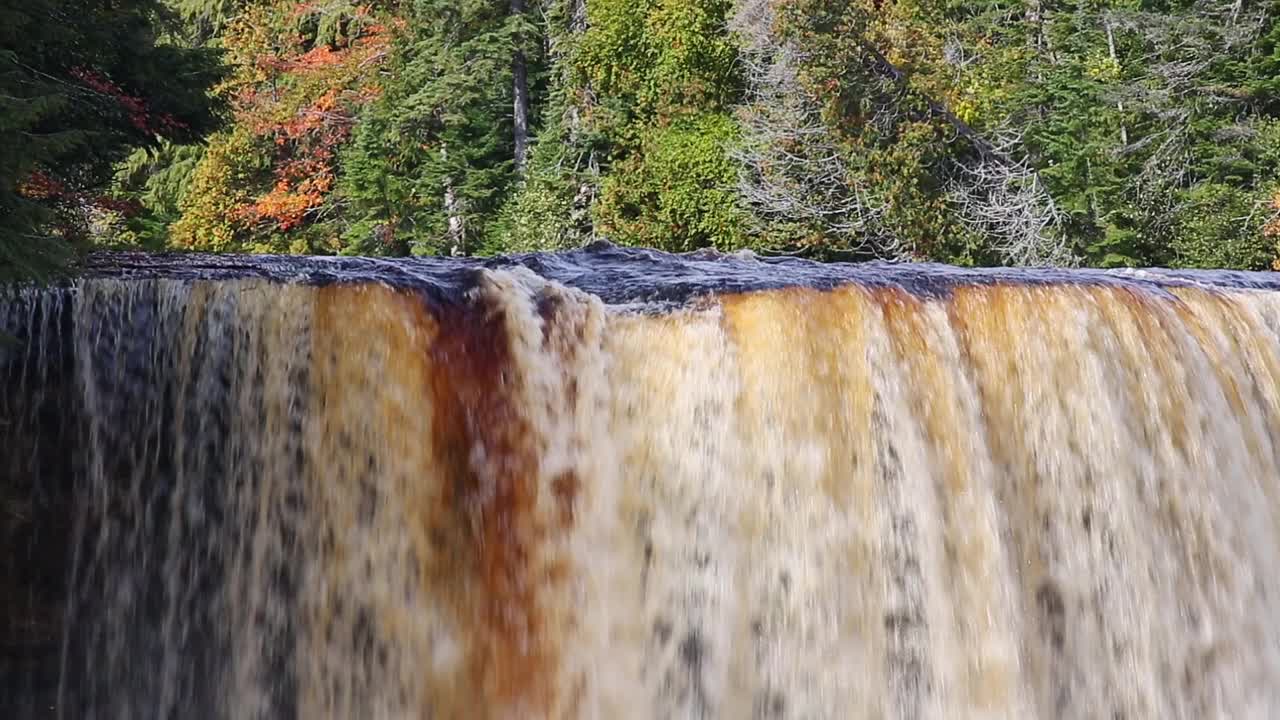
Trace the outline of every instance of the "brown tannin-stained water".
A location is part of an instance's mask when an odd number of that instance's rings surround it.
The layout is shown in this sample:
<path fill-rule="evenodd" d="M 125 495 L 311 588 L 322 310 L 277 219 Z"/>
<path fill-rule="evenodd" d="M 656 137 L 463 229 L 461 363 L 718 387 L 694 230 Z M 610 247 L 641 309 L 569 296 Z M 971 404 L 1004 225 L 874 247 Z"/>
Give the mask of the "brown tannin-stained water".
<path fill-rule="evenodd" d="M 752 719 L 1105 718 L 1280 718 L 1280 279 L 1265 273 L 967 271 L 939 266 L 833 265 L 708 254 L 679 257 L 602 245 L 568 253 L 479 261 L 104 255 L 68 287 L 13 292 L 0 302 L 0 399 L 0 716 L 18 718 L 477 718 L 697 718 Z"/>

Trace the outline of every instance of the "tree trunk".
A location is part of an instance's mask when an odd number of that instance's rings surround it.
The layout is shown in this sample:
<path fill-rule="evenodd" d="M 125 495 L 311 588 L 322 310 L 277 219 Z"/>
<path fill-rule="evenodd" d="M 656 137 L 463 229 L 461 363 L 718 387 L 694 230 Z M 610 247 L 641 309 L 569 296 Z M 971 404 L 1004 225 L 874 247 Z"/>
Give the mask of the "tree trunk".
<path fill-rule="evenodd" d="M 1044 82 L 1044 67 L 1049 66 L 1056 66 L 1058 62 L 1046 30 L 1046 10 L 1042 0 L 1026 0 L 1026 19 L 1029 26 L 1027 34 L 1027 44 L 1030 52 L 1031 64 L 1036 82 L 1040 83 Z M 1035 117 L 1042 122 L 1046 120 L 1049 110 L 1043 103 L 1037 103 L 1034 109 Z"/>
<path fill-rule="evenodd" d="M 448 220 L 448 226 L 447 235 L 450 246 L 450 255 L 455 256 L 463 256 L 467 253 L 465 243 L 465 220 L 459 211 L 455 190 L 451 182 L 445 185 L 444 201 Z"/>
<path fill-rule="evenodd" d="M 1104 24 L 1108 43 L 1109 58 L 1118 65 L 1118 59 L 1113 28 L 1109 20 L 1104 20 Z M 1123 121 L 1124 105 L 1122 101 L 1117 101 L 1116 106 L 1121 116 L 1120 135 L 1121 149 L 1128 147 L 1129 143 L 1127 128 Z"/>
<path fill-rule="evenodd" d="M 521 43 L 518 37 L 512 60 L 513 80 L 513 118 L 514 164 L 517 174 L 522 174 L 527 160 L 529 126 L 528 118 L 529 112 L 529 99 L 526 59 L 520 47 Z M 510 11 L 513 16 L 524 14 L 525 9 L 525 0 L 510 0 Z"/>
<path fill-rule="evenodd" d="M 457 198 L 452 175 L 445 180 L 444 187 L 444 207 L 447 219 L 447 226 L 446 239 L 450 248 L 450 256 L 465 256 L 467 252 L 465 240 L 465 218 L 462 214 L 460 204 Z M 442 160 L 447 160 L 447 149 L 443 145 L 440 152 Z"/>
<path fill-rule="evenodd" d="M 1045 57 L 1051 65 L 1056 63 L 1048 37 L 1045 32 L 1045 10 L 1041 0 L 1027 0 L 1026 7 L 1026 19 L 1031 28 L 1028 38 L 1028 44 L 1035 55 Z"/>

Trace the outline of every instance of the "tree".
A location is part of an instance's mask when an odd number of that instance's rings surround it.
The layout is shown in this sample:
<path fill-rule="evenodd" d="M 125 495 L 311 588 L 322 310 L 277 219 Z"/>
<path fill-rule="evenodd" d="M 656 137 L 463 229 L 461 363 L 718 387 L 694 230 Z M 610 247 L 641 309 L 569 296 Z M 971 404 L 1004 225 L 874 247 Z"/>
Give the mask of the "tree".
<path fill-rule="evenodd" d="M 317 4 L 298 3 L 293 0 L 270 0 L 247 6 L 227 24 L 217 40 L 236 69 L 214 92 L 229 103 L 235 120 L 230 128 L 210 138 L 207 151 L 195 168 L 179 204 L 181 216 L 170 229 L 170 243 L 187 250 L 330 253 L 344 250 L 345 200 L 337 190 L 343 170 L 341 157 L 353 136 L 361 111 L 381 94 L 380 70 L 400 29 L 395 18 L 346 0 Z"/>
<path fill-rule="evenodd" d="M 1274 254 L 1264 231 L 1269 190 L 1275 183 L 1274 147 L 1273 69 L 1267 68 L 1267 36 L 1275 30 L 1274 3 L 1246 4 L 1213 0 L 1170 3 L 1068 2 L 1029 6 L 1026 15 L 1006 15 L 993 23 L 994 3 L 961 20 L 970 37 L 992 36 L 988 28 L 1003 28 L 973 62 L 972 76 L 1001 79 L 986 93 L 989 116 L 1015 124 L 1043 184 L 1061 212 L 1063 228 L 1087 263 L 1106 265 L 1220 265 L 1259 268 Z"/>
<path fill-rule="evenodd" d="M 216 125 L 216 107 L 204 91 L 220 76 L 215 56 L 208 50 L 185 47 L 167 40 L 165 29 L 173 18 L 154 0 L 76 3 L 59 0 L 23 0 L 0 8 L 0 279 L 48 273 L 68 258 L 73 246 L 86 240 L 86 213 L 106 201 L 101 195 L 113 176 L 113 165 L 137 147 L 154 147 L 165 140 L 184 142 L 199 138 Z"/>
<path fill-rule="evenodd" d="M 155 6 L 133 1 L 78 30 L 43 21 L 35 35 L 12 29 L 62 7 L 57 0 L 37 0 L 0 29 L 30 47 L 48 42 L 52 58 L 79 53 L 91 63 L 39 65 L 2 56 L 11 98 L 0 121 L 12 158 L 46 158 L 9 168 L 11 213 L 41 213 L 23 222 L 58 241 L 19 247 L 55 249 L 88 234 L 97 242 L 233 251 L 470 254 L 573 247 L 598 237 L 673 250 L 744 247 L 819 258 L 929 260 L 978 265 L 1143 265 L 1267 267 L 1280 258 L 1280 3 L 1230 0 L 894 0 L 398 0 L 366 4 L 358 0 L 167 0 L 186 24 L 173 26 Z M 149 46 L 97 32 L 136 10 L 151 19 L 152 45 L 165 53 L 197 42 L 221 50 L 235 71 L 213 93 L 230 107 L 232 123 L 199 144 L 199 122 L 174 129 L 133 122 L 159 108 L 142 84 L 115 67 L 75 76 L 92 63 L 129 65 L 139 54 L 96 54 L 94 43 Z M 64 118 L 79 118 L 63 133 L 20 134 Z"/>
<path fill-rule="evenodd" d="M 810 58 L 797 40 L 780 38 L 777 9 L 774 0 L 749 0 L 739 3 L 730 25 L 740 39 L 747 86 L 746 101 L 736 111 L 742 127 L 742 138 L 731 154 L 739 169 L 738 188 L 742 201 L 752 216 L 751 231 L 764 239 L 763 244 L 782 251 L 845 252 L 894 257 L 902 252 L 893 239 L 874 232 L 885 207 L 879 198 L 872 197 L 865 182 L 853 174 L 832 127 L 821 118 L 822 103 L 805 89 L 801 77 L 802 67 Z"/>
<path fill-rule="evenodd" d="M 170 0 L 169 4 L 186 23 L 188 29 L 197 43 L 209 41 L 221 33 L 235 17 L 241 13 L 250 0 Z"/>
<path fill-rule="evenodd" d="M 729 155 L 740 133 L 731 108 L 742 99 L 743 88 L 735 39 L 725 31 L 733 5 L 728 0 L 600 0 L 586 4 L 586 27 L 573 54 L 570 82 L 583 91 L 585 129 L 599 149 L 597 157 L 603 177 L 591 211 L 596 231 L 616 242 L 680 250 L 709 246 L 729 248 L 744 244 L 746 218 L 735 190 L 737 177 Z"/>
<path fill-rule="evenodd" d="M 347 158 L 342 190 L 353 211 L 347 236 L 352 246 L 366 251 L 381 246 L 394 246 L 420 253 L 474 254 L 494 243 L 494 226 L 507 194 L 515 182 L 529 123 L 536 119 L 543 64 L 537 29 L 530 25 L 531 12 L 506 0 L 419 0 L 413 6 L 408 33 L 399 44 L 384 95 L 364 115 Z M 521 98 L 516 91 L 527 91 L 530 96 Z M 523 70 L 524 82 L 517 76 L 516 69 Z"/>
<path fill-rule="evenodd" d="M 529 123 L 530 103 L 528 83 L 528 69 L 520 31 L 518 28 L 514 37 L 512 56 L 513 116 L 513 166 L 517 175 L 522 173 L 526 165 L 529 139 Z M 522 21 L 526 9 L 524 0 L 510 0 L 510 12 L 516 23 Z"/>
<path fill-rule="evenodd" d="M 746 138 L 737 155 L 742 167 L 741 192 L 758 219 L 759 231 L 781 249 L 821 256 L 872 255 L 902 258 L 927 258 L 969 263 L 1062 264 L 1074 261 L 1060 226 L 1060 213 L 1019 140 L 1020 134 L 1005 127 L 979 125 L 971 78 L 964 78 L 977 52 L 960 44 L 970 4 L 849 2 L 824 0 L 754 1 L 741 3 L 735 25 L 743 40 L 750 92 L 749 100 L 740 110 Z"/>

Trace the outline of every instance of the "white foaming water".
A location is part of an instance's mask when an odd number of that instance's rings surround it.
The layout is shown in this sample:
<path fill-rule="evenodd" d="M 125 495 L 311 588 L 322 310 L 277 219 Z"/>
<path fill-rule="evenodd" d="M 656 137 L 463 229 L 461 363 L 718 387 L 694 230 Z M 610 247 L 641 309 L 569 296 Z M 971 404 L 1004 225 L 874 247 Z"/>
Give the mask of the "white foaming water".
<path fill-rule="evenodd" d="M 99 278 L 15 302 L 0 323 L 24 337 L 66 326 L 66 376 L 29 376 L 53 360 L 7 362 L 9 388 L 64 397 L 66 423 L 81 441 L 56 473 L 14 452 L 7 476 L 71 477 L 75 488 L 55 706 L 64 718 L 1270 718 L 1280 715 L 1280 343 L 1280 296 L 1240 284 L 1070 283 L 1070 275 L 1028 283 L 956 281 L 940 293 L 869 283 L 738 291 L 639 314 L 518 268 L 478 271 L 458 294 L 368 280 L 317 287 L 267 279 Z M 49 429 L 22 401 L 6 400 L 10 447 L 30 447 Z"/>

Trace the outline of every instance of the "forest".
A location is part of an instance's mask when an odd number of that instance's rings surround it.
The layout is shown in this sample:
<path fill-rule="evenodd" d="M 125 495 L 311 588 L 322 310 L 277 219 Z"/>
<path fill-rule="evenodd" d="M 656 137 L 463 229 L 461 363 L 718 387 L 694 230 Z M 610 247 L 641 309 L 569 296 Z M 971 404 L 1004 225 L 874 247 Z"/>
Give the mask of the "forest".
<path fill-rule="evenodd" d="M 1 0 L 0 5 L 0 280 L 53 274 L 93 248 L 267 253 L 476 255 L 570 248 L 598 239 L 677 252 L 705 248 L 845 260 L 882 259 L 976 265 L 1136 266 L 1280 269 L 1280 2 L 1206 0 L 411 0 L 363 3 L 344 0 Z"/>

